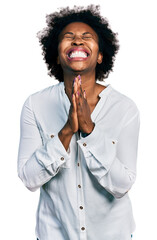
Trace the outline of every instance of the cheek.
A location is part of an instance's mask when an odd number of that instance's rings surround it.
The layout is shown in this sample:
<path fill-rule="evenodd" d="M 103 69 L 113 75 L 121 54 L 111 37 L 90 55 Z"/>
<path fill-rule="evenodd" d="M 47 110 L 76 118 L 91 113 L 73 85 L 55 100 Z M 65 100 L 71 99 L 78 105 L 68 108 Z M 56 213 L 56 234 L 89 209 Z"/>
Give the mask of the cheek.
<path fill-rule="evenodd" d="M 93 48 L 93 52 L 96 59 L 97 58 L 99 54 L 99 49 L 100 48 L 97 47 Z"/>
<path fill-rule="evenodd" d="M 67 41 L 63 40 L 59 43 L 58 48 L 63 49 L 65 49 L 66 48 L 68 44 Z"/>
<path fill-rule="evenodd" d="M 92 42 L 90 45 L 90 47 L 94 53 L 99 51 L 99 46 L 96 42 Z"/>
<path fill-rule="evenodd" d="M 59 44 L 58 49 L 58 54 L 60 57 L 65 56 L 65 54 L 67 46 L 65 43 L 61 43 L 63 44 Z"/>

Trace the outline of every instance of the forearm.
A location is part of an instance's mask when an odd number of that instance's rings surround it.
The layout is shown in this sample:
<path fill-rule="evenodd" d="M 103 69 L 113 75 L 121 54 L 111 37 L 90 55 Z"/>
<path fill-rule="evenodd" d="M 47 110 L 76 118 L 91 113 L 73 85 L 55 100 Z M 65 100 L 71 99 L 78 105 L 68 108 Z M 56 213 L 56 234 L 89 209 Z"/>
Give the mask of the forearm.
<path fill-rule="evenodd" d="M 66 151 L 58 136 L 58 134 L 51 139 L 47 140 L 44 144 L 45 145 L 37 146 L 32 155 L 28 150 L 31 150 L 31 145 L 33 145 L 33 140 L 32 142 L 29 138 L 28 142 L 24 141 L 24 135 L 21 140 L 19 155 L 18 159 L 18 174 L 21 179 L 29 190 L 34 191 L 50 180 L 50 179 L 56 175 L 62 166 L 63 164 L 65 168 L 69 168 L 69 164 L 70 158 L 69 154 Z"/>
<path fill-rule="evenodd" d="M 103 131 L 103 125 L 96 125 L 92 133 L 84 139 L 81 139 L 77 141 L 82 150 L 88 167 L 91 172 L 97 179 L 100 184 L 110 193 L 117 198 L 123 197 L 128 191 L 132 186 L 135 181 L 136 177 L 136 171 L 137 153 L 138 145 L 139 123 L 139 115 L 137 111 L 133 116 L 129 116 L 129 119 L 123 127 L 120 134 L 117 136 L 110 136 L 105 129 Z"/>
<path fill-rule="evenodd" d="M 74 134 L 71 128 L 70 127 L 69 121 L 67 121 L 67 122 L 64 126 L 60 131 L 58 134 L 58 136 L 63 145 L 66 150 L 67 151 L 69 147 L 70 142 L 73 135 Z"/>

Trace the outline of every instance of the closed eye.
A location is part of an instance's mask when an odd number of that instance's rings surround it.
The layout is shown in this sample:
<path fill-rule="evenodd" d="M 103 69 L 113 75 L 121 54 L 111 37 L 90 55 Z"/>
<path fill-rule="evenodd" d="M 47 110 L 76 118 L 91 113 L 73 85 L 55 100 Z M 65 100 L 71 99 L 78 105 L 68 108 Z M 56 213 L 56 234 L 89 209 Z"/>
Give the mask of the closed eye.
<path fill-rule="evenodd" d="M 75 37 L 71 35 L 68 35 L 64 36 L 64 38 L 74 39 Z M 91 39 L 93 37 L 91 36 L 82 36 L 82 39 Z"/>
<path fill-rule="evenodd" d="M 90 33 L 88 32 L 84 32 L 86 33 L 83 33 L 83 40 L 84 38 L 87 39 L 92 38 L 94 36 Z"/>
<path fill-rule="evenodd" d="M 73 39 L 75 37 L 71 35 L 65 35 L 64 38 L 68 38 Z"/>
<path fill-rule="evenodd" d="M 83 36 L 79 36 L 83 39 L 88 40 L 89 39 L 93 39 L 93 35 L 91 33 L 87 32 L 86 32 L 81 35 Z M 63 37 L 66 39 L 74 39 L 75 37 L 75 36 L 72 32 L 69 32 L 65 33 Z"/>
<path fill-rule="evenodd" d="M 86 39 L 91 39 L 93 37 L 91 36 L 84 36 L 81 38 Z"/>

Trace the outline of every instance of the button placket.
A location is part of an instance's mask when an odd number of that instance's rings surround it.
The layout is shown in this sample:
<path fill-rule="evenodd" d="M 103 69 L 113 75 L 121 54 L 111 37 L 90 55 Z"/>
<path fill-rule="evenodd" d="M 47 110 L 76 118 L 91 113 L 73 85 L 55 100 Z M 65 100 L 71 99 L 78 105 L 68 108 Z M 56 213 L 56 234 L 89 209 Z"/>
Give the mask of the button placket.
<path fill-rule="evenodd" d="M 76 188 L 77 186 L 78 196 L 78 208 L 79 214 L 80 230 L 80 238 L 81 240 L 85 240 L 87 239 L 86 236 L 86 230 L 85 219 L 84 202 L 83 190 L 82 185 L 83 187 L 82 182 L 82 171 L 81 156 L 80 149 L 78 145 L 78 153 L 77 170 L 77 184 Z"/>

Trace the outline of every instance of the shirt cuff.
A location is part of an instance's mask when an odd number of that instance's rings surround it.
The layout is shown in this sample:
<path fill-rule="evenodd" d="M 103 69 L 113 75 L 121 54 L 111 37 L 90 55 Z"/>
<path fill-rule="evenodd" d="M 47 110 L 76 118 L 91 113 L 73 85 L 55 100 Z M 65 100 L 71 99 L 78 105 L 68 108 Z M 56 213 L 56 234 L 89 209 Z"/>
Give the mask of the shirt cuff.
<path fill-rule="evenodd" d="M 87 164 L 90 169 L 101 169 L 103 170 L 101 176 L 107 174 L 105 173 L 109 170 L 112 163 L 116 156 L 117 143 L 117 139 L 107 136 L 106 136 L 105 132 L 99 125 L 95 125 L 95 126 L 91 134 L 84 138 L 81 136 L 79 140 L 77 140 L 77 142 L 82 150 L 84 155 L 86 159 Z"/>
<path fill-rule="evenodd" d="M 39 161 L 44 157 L 44 159 L 42 162 L 43 165 L 44 163 L 44 167 L 51 172 L 53 168 L 53 172 L 58 172 L 60 167 L 65 168 L 70 168 L 70 154 L 68 154 L 58 136 L 58 134 L 52 138 L 47 140 L 47 141 L 43 147 L 44 148 L 36 152 L 36 156 Z"/>

